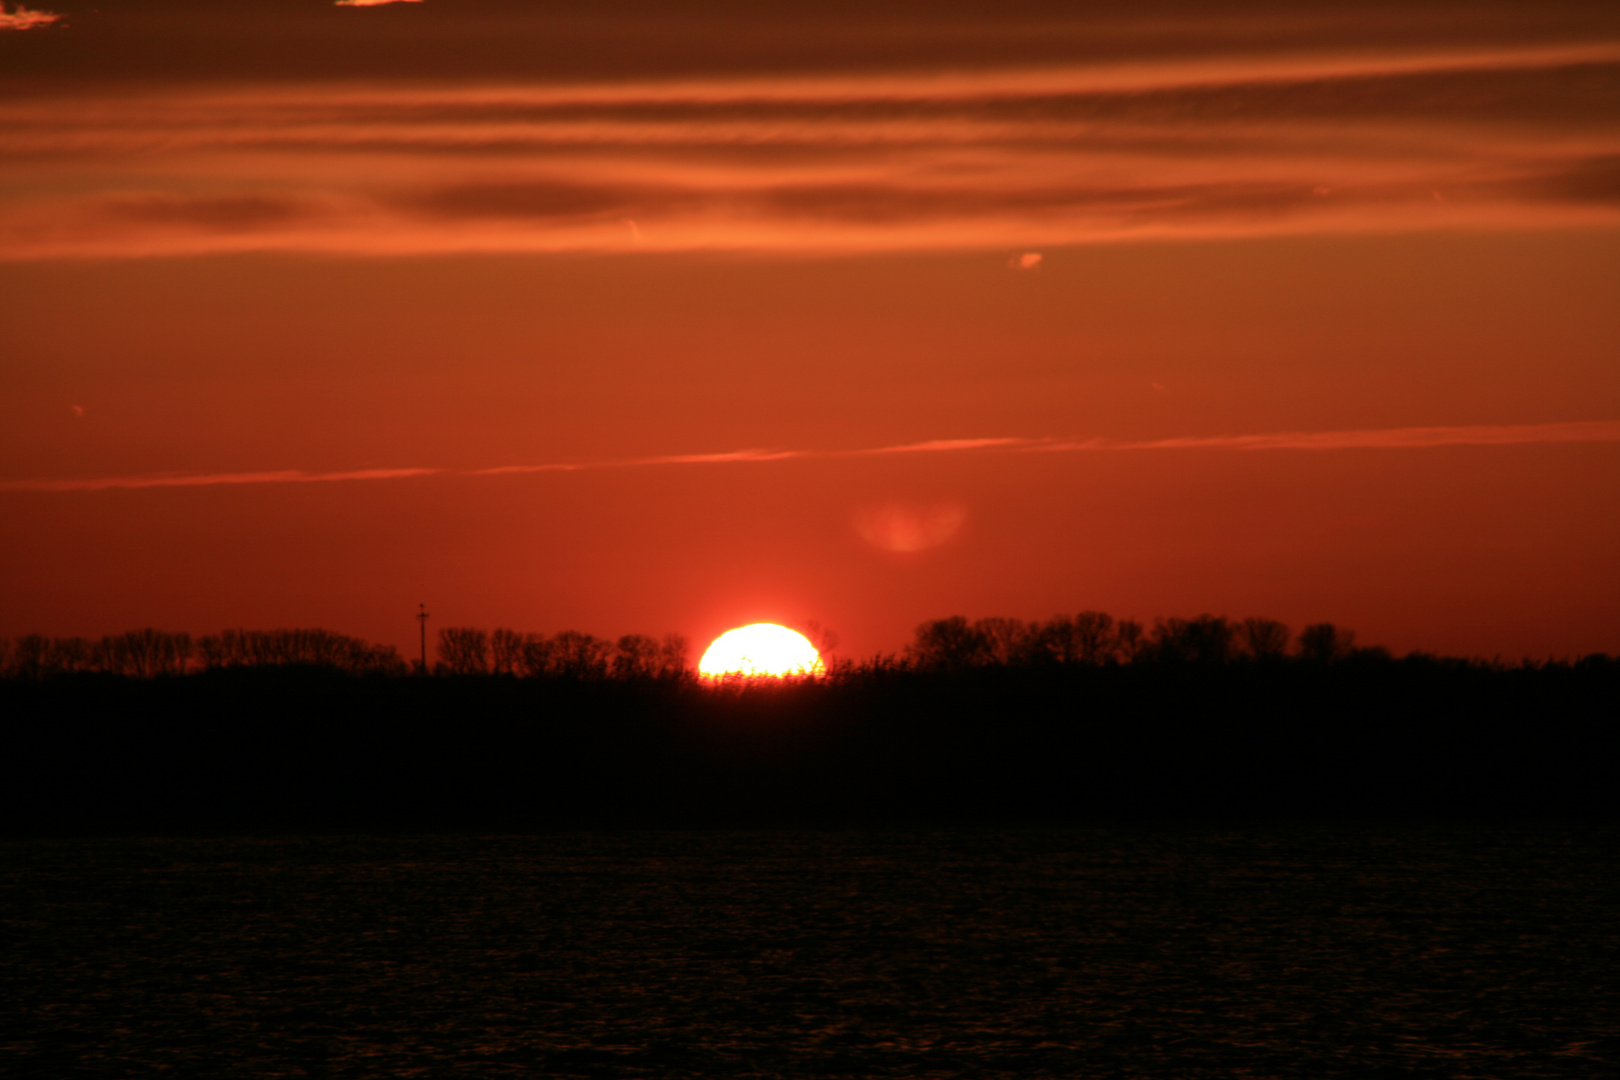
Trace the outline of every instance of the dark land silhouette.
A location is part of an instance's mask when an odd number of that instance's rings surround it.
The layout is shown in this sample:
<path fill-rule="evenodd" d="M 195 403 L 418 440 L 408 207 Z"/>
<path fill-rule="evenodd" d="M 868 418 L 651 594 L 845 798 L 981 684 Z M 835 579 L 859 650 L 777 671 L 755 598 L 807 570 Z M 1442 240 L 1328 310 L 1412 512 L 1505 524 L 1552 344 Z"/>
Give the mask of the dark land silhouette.
<path fill-rule="evenodd" d="M 605 825 L 957 823 L 1613 818 L 1620 812 L 1620 661 L 1606 656 L 1513 665 L 1355 647 L 1352 634 L 1322 623 L 1296 635 L 1271 619 L 1169 618 L 1150 627 L 1092 611 L 1042 622 L 952 618 L 923 623 L 904 655 L 833 661 L 825 679 L 708 683 L 693 676 L 681 638 L 441 629 L 431 675 L 389 649 L 324 631 L 231 631 L 198 639 L 148 630 L 92 641 L 30 637 L 6 644 L 0 691 L 0 819 L 9 835 L 537 829 Z"/>

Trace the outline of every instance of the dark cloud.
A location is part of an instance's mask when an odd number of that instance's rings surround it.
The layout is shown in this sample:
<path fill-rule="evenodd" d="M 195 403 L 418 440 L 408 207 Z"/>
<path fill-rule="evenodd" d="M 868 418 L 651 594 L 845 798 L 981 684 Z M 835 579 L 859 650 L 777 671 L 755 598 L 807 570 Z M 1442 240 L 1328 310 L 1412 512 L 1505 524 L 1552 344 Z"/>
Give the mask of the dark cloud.
<path fill-rule="evenodd" d="M 1607 156 L 1579 162 L 1563 170 L 1549 174 L 1515 185 L 1522 196 L 1580 203 L 1596 203 L 1620 206 L 1620 156 Z"/>
<path fill-rule="evenodd" d="M 1218 7 L 1186 0 L 861 2 L 837 0 L 760 5 L 718 0 L 600 2 L 585 6 L 565 0 L 457 0 L 453 3 L 395 3 L 363 11 L 303 0 L 103 0 L 68 4 L 73 34 L 0 36 L 0 76 L 25 92 L 107 79 L 161 82 L 356 79 L 539 80 L 553 82 L 890 70 L 962 70 L 1296 51 L 1400 49 L 1613 39 L 1620 31 L 1620 7 L 1553 0 L 1535 4 L 1419 0 L 1399 5 L 1241 0 Z"/>
<path fill-rule="evenodd" d="M 1052 186 L 982 185 L 924 189 L 902 185 L 811 185 L 771 189 L 735 198 L 772 215 L 797 216 L 861 223 L 882 223 L 1012 215 L 1036 217 L 1078 211 L 1143 221 L 1215 216 L 1273 216 L 1320 204 L 1322 196 L 1300 183 L 1225 183 L 1121 186 L 1076 184 Z"/>
<path fill-rule="evenodd" d="M 679 193 L 662 189 L 583 185 L 548 181 L 502 183 L 469 183 L 441 187 L 393 200 L 402 208 L 447 217 L 486 218 L 547 219 L 609 216 L 618 217 L 633 211 L 666 210 L 679 200 Z"/>
<path fill-rule="evenodd" d="M 125 198 L 111 201 L 106 208 L 111 217 L 132 222 L 166 225 L 188 225 L 211 230 L 228 231 L 254 230 L 279 226 L 310 215 L 310 208 L 294 200 L 256 195 L 187 197 L 155 196 Z"/>
<path fill-rule="evenodd" d="M 1512 21 L 1500 11 L 1428 50 L 1287 52 L 1219 53 L 1258 31 L 1251 7 L 1186 16 L 1210 35 L 1202 54 L 1169 39 L 1158 24 L 1113 13 L 1097 24 L 1131 64 L 983 69 L 788 72 L 777 78 L 739 78 L 722 64 L 695 81 L 637 69 L 634 81 L 514 80 L 434 81 L 426 77 L 392 81 L 301 81 L 132 89 L 85 84 L 0 98 L 0 142 L 20 180 L 0 196 L 0 229 L 14 258 L 73 252 L 171 252 L 269 246 L 379 252 L 644 247 L 986 246 L 1011 249 L 1147 235 L 1222 235 L 1611 222 L 1620 149 L 1620 16 L 1611 36 L 1551 45 L 1487 40 Z M 1411 22 L 1404 14 L 1343 15 L 1321 7 L 1292 15 L 1277 40 L 1347 41 Z M 523 28 L 526 9 L 468 2 L 440 49 L 481 27 Z M 920 20 L 918 34 L 956 42 L 972 11 L 950 6 Z M 385 7 L 361 19 L 384 36 L 422 25 Z M 544 18 L 600 29 L 628 7 L 582 20 L 540 5 Z M 180 11 L 204 26 L 227 26 L 202 8 L 155 5 L 153 19 Z M 1026 5 L 995 29 L 1057 11 Z M 712 6 L 701 10 L 755 28 L 754 16 Z M 777 29 L 816 20 L 802 12 L 767 23 Z M 286 9 L 250 0 L 246 20 Z M 1429 5 L 1420 38 L 1445 28 Z M 288 28 L 317 16 L 303 6 Z"/>

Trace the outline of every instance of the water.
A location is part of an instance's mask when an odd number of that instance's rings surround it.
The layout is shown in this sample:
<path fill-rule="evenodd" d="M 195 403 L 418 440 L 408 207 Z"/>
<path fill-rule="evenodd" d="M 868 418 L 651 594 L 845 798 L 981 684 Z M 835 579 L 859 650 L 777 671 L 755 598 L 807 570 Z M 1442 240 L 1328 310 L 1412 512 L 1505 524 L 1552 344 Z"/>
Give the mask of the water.
<path fill-rule="evenodd" d="M 1557 1077 L 1620 1076 L 1620 833 L 1601 829 L 1388 830 L 1197 832 L 1107 830 L 625 834 L 592 836 L 36 841 L 0 844 L 0 1071 L 55 1077 L 608 1077 Z"/>

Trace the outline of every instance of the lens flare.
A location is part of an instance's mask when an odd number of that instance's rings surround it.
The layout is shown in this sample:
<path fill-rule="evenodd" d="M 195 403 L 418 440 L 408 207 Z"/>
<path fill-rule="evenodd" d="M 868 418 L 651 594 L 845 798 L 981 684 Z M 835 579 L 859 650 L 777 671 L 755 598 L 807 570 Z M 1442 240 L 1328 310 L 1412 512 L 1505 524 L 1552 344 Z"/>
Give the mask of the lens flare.
<path fill-rule="evenodd" d="M 710 678 L 741 677 L 781 677 L 819 675 L 825 670 L 818 652 L 808 639 L 793 630 L 772 623 L 757 623 L 727 631 L 714 641 L 705 652 L 698 665 L 700 675 Z"/>
<path fill-rule="evenodd" d="M 959 505 L 944 503 L 926 506 L 894 504 L 867 507 L 857 511 L 854 516 L 855 528 L 868 543 L 885 550 L 901 553 L 917 552 L 942 544 L 956 534 L 966 520 L 966 509 Z"/>

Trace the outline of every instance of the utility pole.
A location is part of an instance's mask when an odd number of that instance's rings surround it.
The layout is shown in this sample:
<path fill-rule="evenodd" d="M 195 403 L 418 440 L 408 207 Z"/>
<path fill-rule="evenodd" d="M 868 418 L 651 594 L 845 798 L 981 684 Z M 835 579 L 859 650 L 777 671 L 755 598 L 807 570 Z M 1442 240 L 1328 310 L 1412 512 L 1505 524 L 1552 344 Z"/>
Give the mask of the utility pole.
<path fill-rule="evenodd" d="M 426 622 L 429 616 L 425 608 L 425 603 L 419 603 L 419 613 L 415 616 L 419 622 L 420 626 L 421 649 L 420 674 L 426 675 L 428 671 L 426 661 Z"/>

